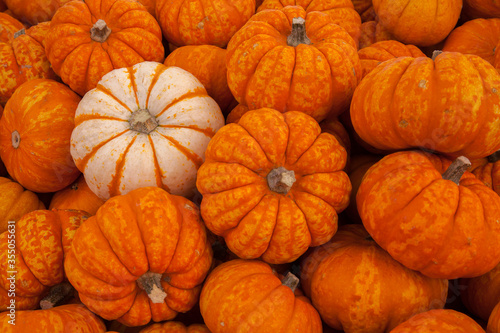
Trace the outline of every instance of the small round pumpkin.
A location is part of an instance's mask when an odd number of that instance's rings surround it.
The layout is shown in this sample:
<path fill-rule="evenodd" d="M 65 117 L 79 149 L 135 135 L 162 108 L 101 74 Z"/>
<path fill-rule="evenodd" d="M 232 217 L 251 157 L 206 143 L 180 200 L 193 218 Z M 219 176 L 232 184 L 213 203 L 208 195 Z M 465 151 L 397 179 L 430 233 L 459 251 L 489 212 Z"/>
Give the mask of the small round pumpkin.
<path fill-rule="evenodd" d="M 52 197 L 50 202 L 49 209 L 69 209 L 85 211 L 90 215 L 95 215 L 98 209 L 104 202 L 104 200 L 100 199 L 88 186 L 83 175 L 81 175 L 74 183 L 63 189 L 55 193 Z"/>
<path fill-rule="evenodd" d="M 187 326 L 180 322 L 170 321 L 171 322 L 157 323 L 153 324 L 139 331 L 139 333 L 211 333 L 207 326 L 203 324 L 192 324 Z"/>
<path fill-rule="evenodd" d="M 495 307 L 490 315 L 489 320 L 488 318 L 486 333 L 500 333 L 500 301 Z"/>

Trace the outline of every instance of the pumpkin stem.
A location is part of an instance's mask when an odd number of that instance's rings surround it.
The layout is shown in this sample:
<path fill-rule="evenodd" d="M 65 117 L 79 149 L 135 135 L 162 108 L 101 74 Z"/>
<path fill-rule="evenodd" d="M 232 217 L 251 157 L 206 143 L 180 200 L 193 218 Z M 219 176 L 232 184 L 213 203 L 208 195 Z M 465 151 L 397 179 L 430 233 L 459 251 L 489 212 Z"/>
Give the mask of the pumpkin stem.
<path fill-rule="evenodd" d="M 136 131 L 146 134 L 148 134 L 155 129 L 158 125 L 156 118 L 146 109 L 140 109 L 134 112 L 133 112 L 129 121 L 131 128 Z"/>
<path fill-rule="evenodd" d="M 454 160 L 445 172 L 443 173 L 442 178 L 448 180 L 450 180 L 454 182 L 458 185 L 459 185 L 460 180 L 465 171 L 471 166 L 471 161 L 470 163 L 469 159 L 464 156 L 461 156 Z"/>
<path fill-rule="evenodd" d="M 273 191 L 278 193 L 285 194 L 290 190 L 296 180 L 295 175 L 293 170 L 288 170 L 283 167 L 279 167 L 272 170 L 267 176 L 267 181 L 269 188 Z"/>
<path fill-rule="evenodd" d="M 291 33 L 287 38 L 287 42 L 288 46 L 292 46 L 295 47 L 299 45 L 299 44 L 303 44 L 310 45 L 311 43 L 310 39 L 307 37 L 304 18 L 300 17 L 294 17 L 292 20 L 292 29 Z"/>
<path fill-rule="evenodd" d="M 492 154 L 487 157 L 488 162 L 490 163 L 494 163 L 500 160 L 500 150 Z"/>
<path fill-rule="evenodd" d="M 432 60 L 434 61 L 436 57 L 440 55 L 443 51 L 439 50 L 434 50 L 432 54 Z"/>
<path fill-rule="evenodd" d="M 19 147 L 21 139 L 20 136 L 19 132 L 16 130 L 12 133 L 11 137 L 12 143 L 13 148 L 16 149 Z"/>
<path fill-rule="evenodd" d="M 165 298 L 167 295 L 163 289 L 161 284 L 161 280 L 162 274 L 158 273 L 147 272 L 141 276 L 137 281 L 139 287 L 145 291 L 152 302 L 156 304 L 163 303 Z"/>
<path fill-rule="evenodd" d="M 62 301 L 72 295 L 74 290 L 73 286 L 69 283 L 62 283 L 57 285 L 56 285 L 51 288 L 48 295 L 43 298 L 40 302 L 40 306 L 42 310 L 49 309 L 54 307 Z"/>
<path fill-rule="evenodd" d="M 91 39 L 94 41 L 102 43 L 105 42 L 111 33 L 111 30 L 107 25 L 105 21 L 101 19 L 99 19 L 93 26 L 90 31 L 91 35 Z"/>
<path fill-rule="evenodd" d="M 299 283 L 299 279 L 293 274 L 290 272 L 288 272 L 282 281 L 282 285 L 289 287 L 294 293 Z"/>
<path fill-rule="evenodd" d="M 19 37 L 20 36 L 25 34 L 25 30 L 24 28 L 14 33 L 14 39 Z"/>

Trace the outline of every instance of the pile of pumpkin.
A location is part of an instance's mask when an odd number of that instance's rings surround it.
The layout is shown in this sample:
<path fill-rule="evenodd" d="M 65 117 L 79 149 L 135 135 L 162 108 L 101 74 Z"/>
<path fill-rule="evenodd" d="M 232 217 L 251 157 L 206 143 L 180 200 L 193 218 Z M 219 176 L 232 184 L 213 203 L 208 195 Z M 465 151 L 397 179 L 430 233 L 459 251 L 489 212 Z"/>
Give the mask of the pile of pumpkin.
<path fill-rule="evenodd" d="M 0 0 L 0 249 L 0 332 L 323 332 L 371 333 L 432 332 L 500 332 L 500 161 L 500 36 L 500 4 L 487 0 L 111 0 Z"/>

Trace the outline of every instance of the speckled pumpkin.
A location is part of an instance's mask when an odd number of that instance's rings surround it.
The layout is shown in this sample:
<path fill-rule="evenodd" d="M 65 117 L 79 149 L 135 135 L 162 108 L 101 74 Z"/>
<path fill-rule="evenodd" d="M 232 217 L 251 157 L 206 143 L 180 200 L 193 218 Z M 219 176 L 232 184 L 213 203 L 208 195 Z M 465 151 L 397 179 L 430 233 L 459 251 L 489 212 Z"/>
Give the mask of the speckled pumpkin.
<path fill-rule="evenodd" d="M 204 153 L 208 143 L 218 129 L 224 125 L 224 118 L 216 102 L 209 96 L 201 83 L 190 73 L 178 67 L 168 67 L 160 63 L 150 62 L 143 62 L 132 67 L 117 69 L 105 75 L 96 88 L 86 94 L 78 106 L 75 117 L 75 128 L 71 136 L 71 154 L 77 166 L 84 174 L 88 185 L 97 196 L 104 200 L 116 195 L 124 194 L 134 189 L 147 186 L 159 186 L 176 195 L 193 196 L 195 187 L 196 173 L 204 158 Z"/>
<path fill-rule="evenodd" d="M 111 198 L 77 230 L 64 264 L 68 279 L 78 292 L 81 300 L 90 310 L 107 320 L 117 320 L 128 326 L 142 326 L 152 321 L 159 322 L 173 319 L 178 313 L 190 310 L 197 303 L 203 280 L 212 264 L 212 253 L 197 206 L 185 198 L 173 195 L 157 187 L 142 187 L 124 195 Z"/>
<path fill-rule="evenodd" d="M 180 322 L 170 321 L 172 322 L 156 323 L 145 328 L 138 333 L 211 333 L 207 326 L 203 324 L 192 324 L 187 326 Z"/>
<path fill-rule="evenodd" d="M 24 22 L 28 23 L 30 25 L 35 25 L 42 22 L 50 21 L 57 10 L 66 3 L 72 0 L 28 0 L 30 1 L 22 0 L 3 0 L 7 6 L 9 10 L 11 10 L 14 15 Z"/>
<path fill-rule="evenodd" d="M 201 204 L 201 213 L 206 226 L 215 234 L 223 236 L 229 249 L 241 258 L 250 259 L 261 257 L 268 263 L 284 263 L 293 261 L 306 251 L 309 246 L 316 246 L 327 242 L 337 230 L 337 214 L 347 207 L 351 185 L 347 175 L 342 171 L 346 162 L 346 151 L 331 134 L 322 133 L 318 123 L 302 112 L 292 111 L 282 113 L 266 108 L 247 112 L 238 122 L 226 125 L 216 134 L 207 147 L 205 163 L 199 168 L 196 185 L 203 198 Z"/>

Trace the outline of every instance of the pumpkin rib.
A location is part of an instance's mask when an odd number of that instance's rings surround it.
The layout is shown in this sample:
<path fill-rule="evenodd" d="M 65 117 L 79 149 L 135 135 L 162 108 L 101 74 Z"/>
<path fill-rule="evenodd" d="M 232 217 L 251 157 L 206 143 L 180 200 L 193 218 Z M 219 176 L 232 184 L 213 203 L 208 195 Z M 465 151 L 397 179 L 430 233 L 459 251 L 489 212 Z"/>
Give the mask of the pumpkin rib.
<path fill-rule="evenodd" d="M 161 133 L 159 133 L 160 135 L 174 145 L 182 154 L 198 168 L 203 164 L 203 159 L 191 150 L 183 146 L 180 142 L 169 136 L 167 136 Z"/>
<path fill-rule="evenodd" d="M 120 187 L 122 175 L 123 175 L 123 169 L 125 162 L 125 157 L 127 154 L 129 150 L 136 140 L 138 135 L 135 135 L 128 144 L 120 155 L 120 156 L 116 162 L 115 175 L 110 182 L 108 186 L 109 190 L 110 196 L 114 196 L 119 194 L 120 193 L 115 193 L 115 189 L 117 189 Z"/>
<path fill-rule="evenodd" d="M 148 91 L 147 96 L 145 100 L 145 108 L 148 109 L 150 108 L 149 102 L 152 91 L 156 85 L 160 77 L 170 66 L 157 66 L 155 69 L 155 75 L 154 75 L 148 88 Z"/>
<path fill-rule="evenodd" d="M 81 166 L 81 170 L 84 170 L 88 162 L 91 158 L 95 156 L 95 155 L 99 150 L 101 148 L 108 143 L 124 134 L 129 133 L 130 129 L 125 130 L 125 131 L 118 133 L 110 138 L 100 143 L 93 148 L 85 157 L 78 161 L 74 161 L 80 166 Z"/>
<path fill-rule="evenodd" d="M 114 100 L 119 104 L 122 106 L 131 113 L 133 113 L 133 111 L 122 101 L 118 98 L 108 89 L 102 85 L 98 83 L 96 87 L 96 89 L 102 92 L 113 99 Z M 76 128 L 76 125 L 75 126 Z"/>
<path fill-rule="evenodd" d="M 162 183 L 162 178 L 160 172 L 160 168 L 157 156 L 156 149 L 154 145 L 154 142 L 151 136 L 148 135 L 148 140 L 150 144 L 153 155 L 153 160 L 155 167 L 155 171 L 154 169 L 157 186 L 158 187 L 163 188 L 169 192 L 170 192 L 169 188 L 165 185 L 164 187 Z"/>
<path fill-rule="evenodd" d="M 203 88 L 199 87 L 192 91 L 188 92 L 174 99 L 168 104 L 159 113 L 154 116 L 157 117 L 157 118 L 161 116 L 169 109 L 176 104 L 183 101 L 196 97 L 200 97 L 204 95 L 206 95 L 206 90 Z"/>
<path fill-rule="evenodd" d="M 212 131 L 210 131 L 206 129 L 202 129 L 195 126 L 197 125 L 182 126 L 184 125 L 160 125 L 159 123 L 158 127 L 165 128 L 172 128 L 185 129 L 192 130 L 205 135 L 210 138 L 211 138 L 216 134 Z"/>
<path fill-rule="evenodd" d="M 135 80 L 135 71 L 131 67 L 125 68 L 128 75 L 128 79 L 130 82 L 132 89 L 132 90 L 131 94 L 135 97 L 136 105 L 140 105 L 139 101 L 138 94 L 137 84 Z"/>

